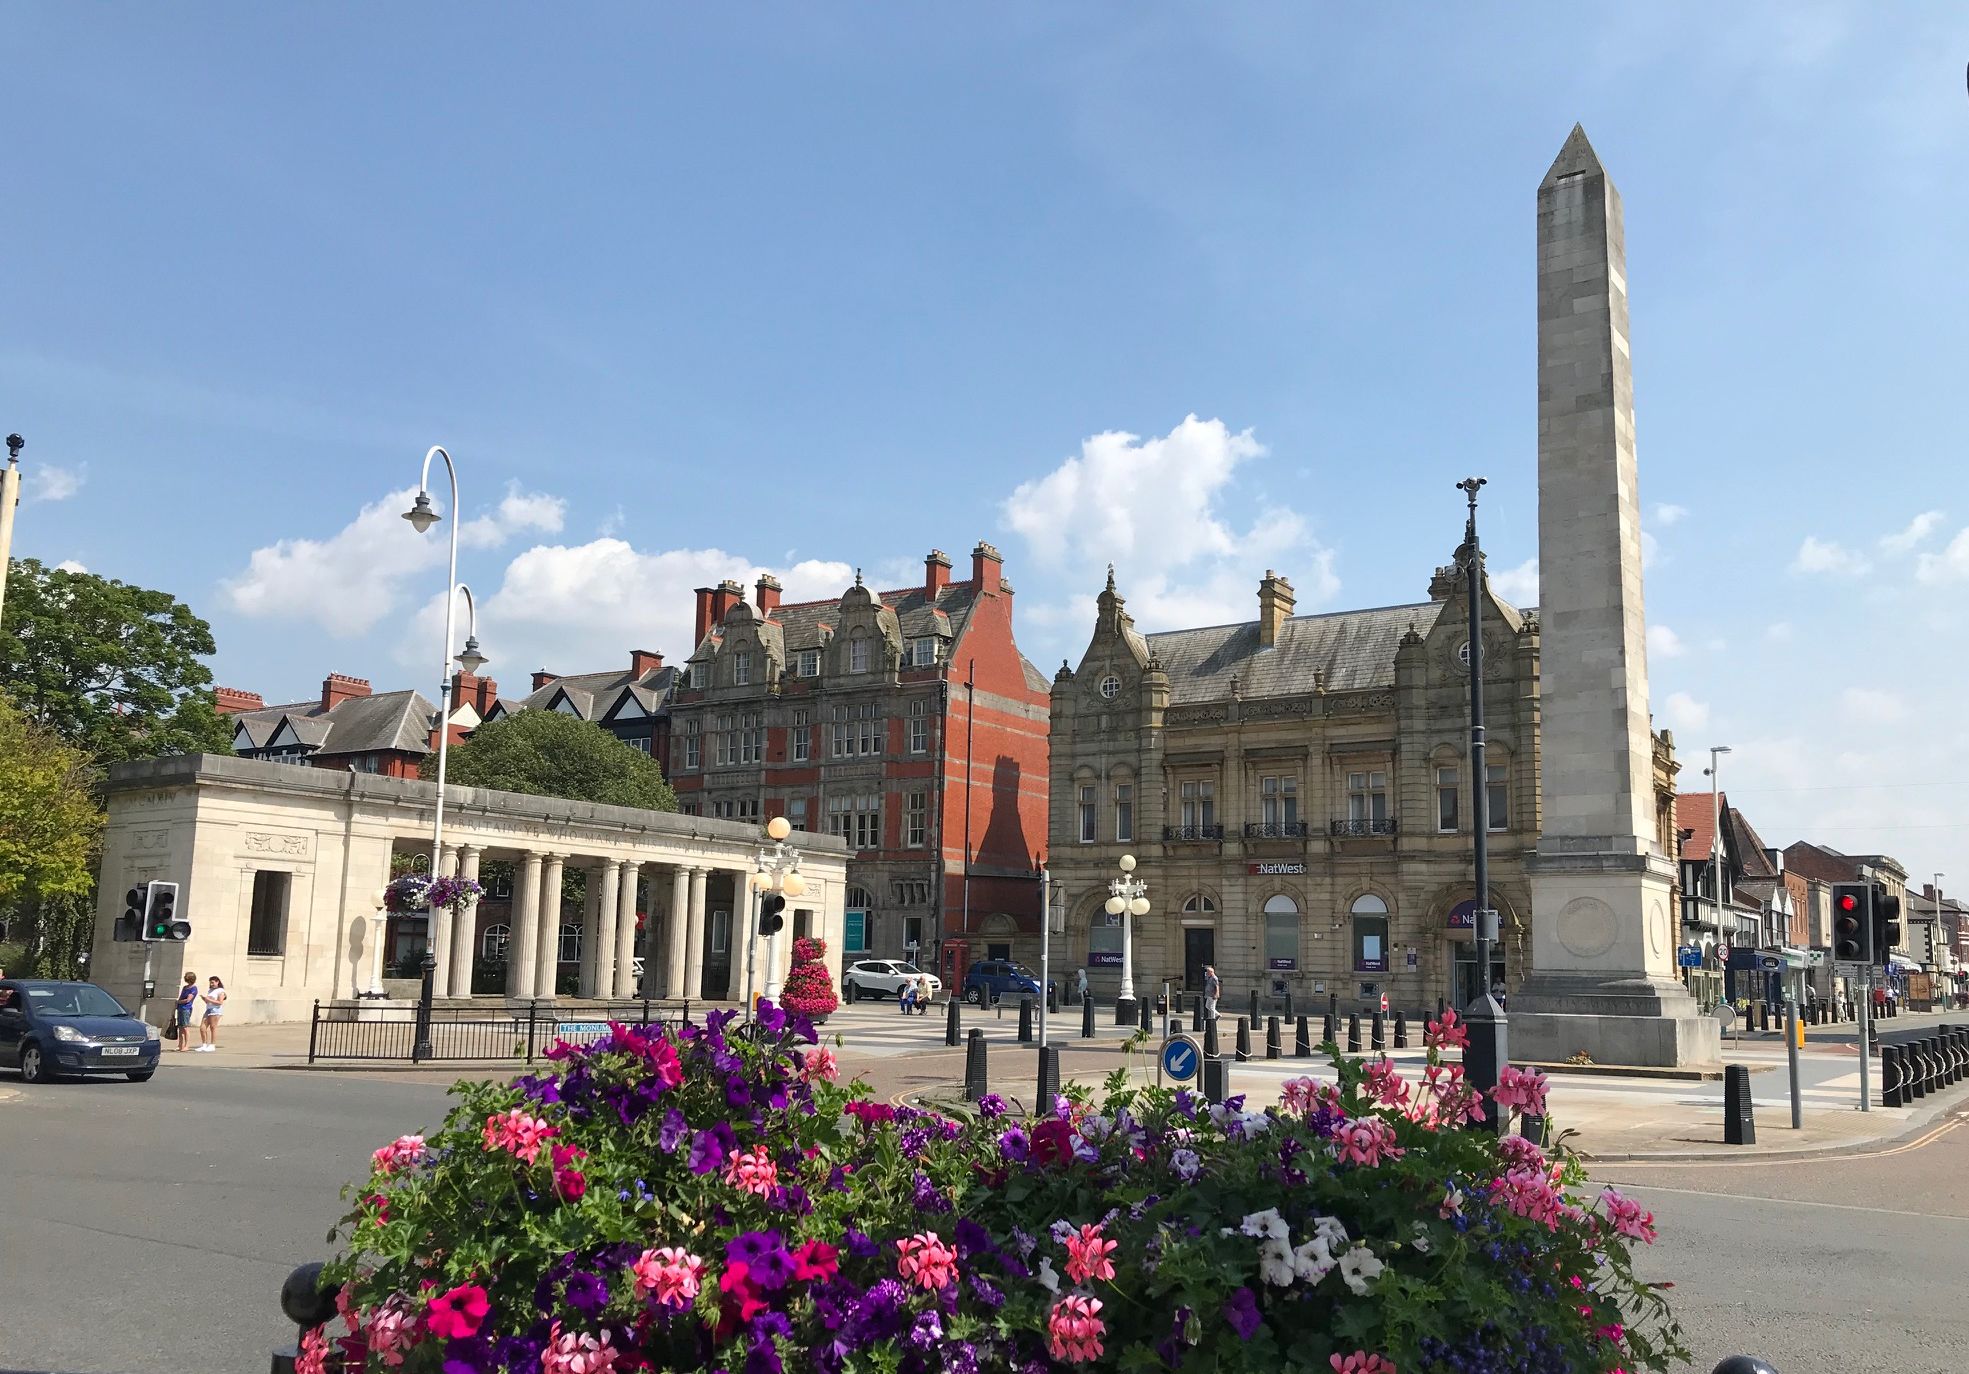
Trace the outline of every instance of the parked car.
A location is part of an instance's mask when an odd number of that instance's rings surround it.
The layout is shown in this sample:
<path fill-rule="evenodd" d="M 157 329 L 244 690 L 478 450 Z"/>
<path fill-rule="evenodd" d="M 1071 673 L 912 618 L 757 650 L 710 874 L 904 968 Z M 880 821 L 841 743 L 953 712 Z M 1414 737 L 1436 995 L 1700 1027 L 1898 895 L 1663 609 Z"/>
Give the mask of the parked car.
<path fill-rule="evenodd" d="M 1029 967 L 1012 960 L 986 959 L 972 963 L 967 970 L 962 985 L 962 997 L 975 1004 L 982 1006 L 993 999 L 1031 997 L 1038 999 L 1041 995 L 1038 977 Z"/>
<path fill-rule="evenodd" d="M 844 989 L 850 1002 L 863 999 L 898 998 L 905 981 L 927 977 L 929 981 L 930 999 L 934 1000 L 942 991 L 941 980 L 906 961 L 863 960 L 850 965 L 844 975 Z"/>
<path fill-rule="evenodd" d="M 157 1070 L 161 1045 L 159 1028 L 143 1022 L 103 989 L 88 982 L 20 979 L 0 981 L 0 1065 L 17 1068 L 26 1083 L 45 1083 L 68 1075 L 121 1074 L 136 1082 L 148 1081 Z"/>

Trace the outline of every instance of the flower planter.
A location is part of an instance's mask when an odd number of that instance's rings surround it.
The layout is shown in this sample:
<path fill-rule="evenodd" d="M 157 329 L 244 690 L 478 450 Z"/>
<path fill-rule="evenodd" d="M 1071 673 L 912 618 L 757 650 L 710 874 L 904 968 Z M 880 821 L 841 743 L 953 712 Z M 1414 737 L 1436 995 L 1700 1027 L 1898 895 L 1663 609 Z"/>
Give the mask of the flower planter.
<path fill-rule="evenodd" d="M 343 1316 L 303 1340 L 301 1374 L 347 1362 L 433 1374 L 610 1374 L 717 1369 L 744 1374 L 1099 1369 L 1288 1370 L 1369 1374 L 1474 1368 L 1578 1371 L 1661 1370 L 1684 1354 L 1659 1292 L 1633 1279 L 1628 1242 L 1652 1237 L 1652 1217 L 1612 1192 L 1588 1196 L 1576 1161 L 1461 1127 L 1482 1104 L 1455 1066 L 1432 1061 L 1422 1079 L 1406 1082 L 1391 1065 L 1335 1064 L 1330 1082 L 1291 1081 L 1283 1105 L 1259 1113 L 1161 1090 L 1117 1088 L 1097 1103 L 1076 1092 L 1059 1112 L 1023 1121 L 993 1096 L 962 1120 L 878 1103 L 836 1083 L 833 1058 L 803 1021 L 765 1003 L 753 1028 L 720 1011 L 678 1034 L 618 1026 L 594 1045 L 556 1048 L 552 1071 L 503 1084 L 467 1084 L 441 1132 L 384 1145 L 343 1226 L 349 1252 L 329 1266 Z M 1500 1094 L 1542 1112 L 1543 1082 L 1527 1073 Z M 1455 1025 L 1431 1027 L 1432 1045 L 1454 1037 Z"/>

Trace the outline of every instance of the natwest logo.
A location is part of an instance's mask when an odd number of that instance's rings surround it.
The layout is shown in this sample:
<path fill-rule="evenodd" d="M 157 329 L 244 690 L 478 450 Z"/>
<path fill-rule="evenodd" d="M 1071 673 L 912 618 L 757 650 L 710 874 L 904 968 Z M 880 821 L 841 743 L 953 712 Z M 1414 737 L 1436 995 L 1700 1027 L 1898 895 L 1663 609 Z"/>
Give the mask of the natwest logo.
<path fill-rule="evenodd" d="M 1273 862 L 1253 862 L 1248 865 L 1248 870 L 1251 875 L 1303 875 L 1308 871 L 1304 862 L 1275 861 Z"/>

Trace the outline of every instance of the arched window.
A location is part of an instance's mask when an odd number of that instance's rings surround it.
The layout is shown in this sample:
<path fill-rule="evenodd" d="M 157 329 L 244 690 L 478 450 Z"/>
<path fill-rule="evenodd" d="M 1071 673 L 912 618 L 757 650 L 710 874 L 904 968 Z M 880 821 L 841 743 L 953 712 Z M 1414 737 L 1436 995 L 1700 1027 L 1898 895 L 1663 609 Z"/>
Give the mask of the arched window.
<path fill-rule="evenodd" d="M 511 936 L 511 926 L 503 924 L 488 925 L 481 936 L 481 958 L 489 962 L 504 962 L 508 959 Z"/>
<path fill-rule="evenodd" d="M 562 963 L 579 963 L 581 957 L 582 939 L 582 926 L 576 923 L 563 923 L 560 927 L 558 946 L 558 960 Z"/>
<path fill-rule="evenodd" d="M 1296 972 L 1300 937 L 1300 914 L 1296 901 L 1289 895 L 1281 893 L 1270 898 L 1264 903 L 1266 967 L 1270 972 Z"/>
<path fill-rule="evenodd" d="M 1123 961 L 1123 917 L 1106 912 L 1104 902 L 1095 906 L 1090 916 L 1087 967 L 1091 969 L 1120 969 Z"/>
<path fill-rule="evenodd" d="M 1373 892 L 1357 897 L 1351 908 L 1354 969 L 1360 972 L 1386 972 L 1389 967 L 1389 910 L 1385 901 Z"/>
<path fill-rule="evenodd" d="M 1182 914 L 1186 916 L 1215 916 L 1216 906 L 1210 897 L 1201 893 L 1191 894 L 1182 907 Z"/>
<path fill-rule="evenodd" d="M 848 888 L 846 899 L 846 904 L 849 909 L 866 910 L 872 909 L 874 905 L 874 899 L 867 889 L 858 885 Z"/>

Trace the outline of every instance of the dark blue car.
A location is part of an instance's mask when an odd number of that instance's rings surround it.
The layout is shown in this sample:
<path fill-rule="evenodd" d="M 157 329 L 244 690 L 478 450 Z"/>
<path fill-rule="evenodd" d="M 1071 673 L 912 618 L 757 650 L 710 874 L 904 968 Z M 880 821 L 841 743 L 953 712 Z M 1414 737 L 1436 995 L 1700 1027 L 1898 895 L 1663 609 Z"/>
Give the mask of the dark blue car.
<path fill-rule="evenodd" d="M 0 1066 L 18 1068 L 26 1083 L 44 1083 L 68 1076 L 121 1074 L 136 1082 L 148 1081 L 157 1070 L 161 1045 L 158 1028 L 141 1021 L 105 990 L 86 982 L 24 979 L 0 980 Z"/>
<path fill-rule="evenodd" d="M 1011 960 L 999 959 L 986 959 L 972 963 L 967 970 L 962 984 L 961 995 L 978 1006 L 996 1000 L 1014 1001 L 1022 997 L 1038 998 L 1040 994 L 1038 977 L 1029 967 Z"/>

